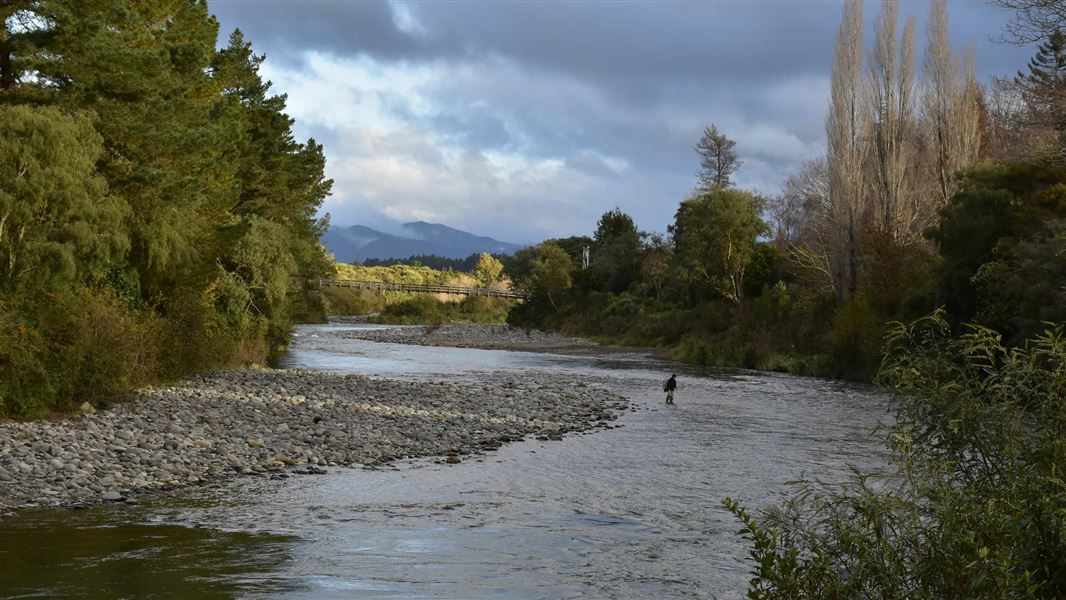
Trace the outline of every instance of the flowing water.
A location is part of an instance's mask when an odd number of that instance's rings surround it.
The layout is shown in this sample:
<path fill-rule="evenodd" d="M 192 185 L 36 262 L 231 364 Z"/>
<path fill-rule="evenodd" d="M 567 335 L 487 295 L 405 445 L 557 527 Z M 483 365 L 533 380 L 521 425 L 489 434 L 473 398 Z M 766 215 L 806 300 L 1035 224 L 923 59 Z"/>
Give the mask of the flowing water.
<path fill-rule="evenodd" d="M 631 406 L 610 430 L 545 442 L 526 440 L 452 466 L 421 458 L 378 470 L 331 468 L 326 475 L 274 479 L 249 477 L 222 485 L 156 496 L 137 506 L 102 506 L 84 511 L 35 511 L 0 523 L 0 598 L 221 598 L 238 597 L 331 598 L 742 598 L 750 569 L 736 521 L 721 505 L 727 494 L 755 509 L 774 501 L 794 478 L 842 479 L 848 464 L 869 468 L 883 463 L 882 436 L 869 433 L 878 420 L 886 418 L 882 398 L 866 387 L 774 374 L 698 371 L 641 356 L 575 356 L 382 344 L 342 338 L 339 334 L 358 325 L 302 326 L 281 366 L 349 372 L 381 377 L 476 380 L 506 372 L 550 379 L 554 373 L 579 374 L 629 397 Z M 671 371 L 680 374 L 676 405 L 662 404 L 661 382 Z"/>

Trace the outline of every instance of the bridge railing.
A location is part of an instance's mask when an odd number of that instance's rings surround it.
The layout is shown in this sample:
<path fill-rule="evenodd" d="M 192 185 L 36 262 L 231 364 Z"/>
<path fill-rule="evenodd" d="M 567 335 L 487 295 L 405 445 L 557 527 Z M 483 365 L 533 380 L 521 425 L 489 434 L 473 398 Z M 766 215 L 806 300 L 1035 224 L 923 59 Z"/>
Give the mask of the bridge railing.
<path fill-rule="evenodd" d="M 531 294 L 523 290 L 499 290 L 488 288 L 484 288 L 423 284 L 399 283 L 375 281 L 366 281 L 323 279 L 312 280 L 322 287 L 330 287 L 392 291 L 451 294 L 456 295 L 493 297 L 528 300 Z"/>

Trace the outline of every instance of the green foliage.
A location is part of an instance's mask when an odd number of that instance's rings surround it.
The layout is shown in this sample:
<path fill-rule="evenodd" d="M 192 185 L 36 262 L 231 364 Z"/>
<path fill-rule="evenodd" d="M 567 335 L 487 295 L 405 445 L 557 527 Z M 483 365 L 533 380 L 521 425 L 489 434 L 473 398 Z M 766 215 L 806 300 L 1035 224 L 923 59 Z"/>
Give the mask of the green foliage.
<path fill-rule="evenodd" d="M 365 315 L 381 311 L 391 302 L 401 301 L 400 294 L 391 292 L 383 293 L 367 290 L 344 288 L 326 287 L 321 289 L 321 295 L 324 301 L 325 314 L 329 316 L 342 316 Z M 411 295 L 403 294 L 402 299 L 407 299 Z"/>
<path fill-rule="evenodd" d="M 23 418 L 37 417 L 49 412 L 66 410 L 81 402 L 100 402 L 133 386 L 141 385 L 163 376 L 164 321 L 152 311 L 134 311 L 112 291 L 78 288 L 74 291 L 28 292 L 21 295 L 16 304 L 0 304 L 0 414 Z"/>
<path fill-rule="evenodd" d="M 833 315 L 829 337 L 834 375 L 840 377 L 851 377 L 864 380 L 872 377 L 880 361 L 880 349 L 883 332 L 881 319 L 864 296 L 844 301 Z"/>
<path fill-rule="evenodd" d="M 1028 72 L 1019 72 L 1014 79 L 1025 101 L 1027 110 L 1031 113 L 1027 118 L 1035 125 L 1049 127 L 1061 134 L 1066 132 L 1066 112 L 1062 105 L 1062 98 L 1066 90 L 1066 37 L 1061 30 L 1054 30 L 1039 46 L 1036 54 L 1028 63 Z"/>
<path fill-rule="evenodd" d="M 102 152 L 100 137 L 94 131 L 89 117 L 84 114 L 68 115 L 54 108 L 36 108 L 24 106 L 0 106 L 0 289 L 9 292 L 39 285 L 70 285 L 100 275 L 127 250 L 129 243 L 120 226 L 125 213 L 122 203 L 106 192 L 105 181 L 95 174 L 95 165 Z"/>
<path fill-rule="evenodd" d="M 504 266 L 504 274 L 514 282 L 526 282 L 530 276 L 532 263 L 535 258 L 538 246 L 532 246 L 520 250 L 512 256 L 501 257 L 501 261 Z M 574 265 L 580 265 L 583 248 L 592 246 L 593 240 L 586 236 L 574 236 L 567 238 L 558 238 L 546 240 L 540 245 L 551 243 L 561 247 L 569 257 Z"/>
<path fill-rule="evenodd" d="M 411 299 L 386 306 L 380 314 L 371 319 L 374 323 L 439 325 L 445 323 L 483 323 L 500 324 L 505 323 L 509 309 L 515 304 L 513 300 L 485 297 L 468 297 L 458 302 L 442 301 L 432 296 L 420 295 Z"/>
<path fill-rule="evenodd" d="M 77 400 L 97 400 L 127 388 L 204 369 L 266 360 L 267 354 L 284 348 L 293 316 L 321 318 L 325 308 L 314 289 L 293 290 L 293 280 L 331 275 L 332 265 L 317 240 L 326 224 L 315 216 L 332 183 L 324 177 L 323 148 L 313 141 L 296 142 L 282 96 L 272 96 L 258 72 L 262 62 L 238 30 L 222 50 L 216 48 L 218 26 L 202 0 L 17 1 L 0 13 L 0 175 L 0 368 L 12 373 L 1 386 L 0 414 L 26 417 L 67 408 Z"/>
<path fill-rule="evenodd" d="M 369 258 L 362 261 L 362 265 L 369 267 L 378 266 L 411 265 L 416 264 L 440 271 L 455 271 L 467 273 L 473 272 L 481 255 L 476 253 L 462 259 L 456 259 L 435 255 L 415 255 L 405 258 L 376 259 Z M 502 254 L 493 254 L 493 258 L 503 261 L 507 260 L 510 256 Z"/>
<path fill-rule="evenodd" d="M 336 277 L 341 280 L 415 284 L 426 285 L 457 285 L 458 274 L 446 271 L 440 271 L 423 266 L 416 266 L 399 264 L 390 266 L 380 266 L 368 267 L 337 263 L 336 268 Z"/>
<path fill-rule="evenodd" d="M 487 288 L 497 283 L 502 275 L 503 269 L 503 264 L 498 260 L 487 253 L 482 253 L 479 258 L 473 272 L 479 286 Z"/>
<path fill-rule="evenodd" d="M 1066 224 L 1062 221 L 1049 223 L 1047 232 L 999 249 L 996 260 L 983 264 L 971 279 L 979 297 L 977 317 L 980 322 L 1004 332 L 1012 343 L 1018 344 L 1039 333 L 1047 322 L 1066 322 L 1066 247 Z"/>
<path fill-rule="evenodd" d="M 1066 217 L 1066 173 L 1059 169 L 1023 164 L 986 164 L 966 172 L 962 180 L 962 188 L 942 210 L 940 224 L 929 233 L 937 245 L 943 260 L 937 270 L 941 302 L 952 317 L 961 320 L 973 319 L 977 314 L 981 301 L 973 279 L 983 265 L 995 261 L 998 253 L 1004 252 L 1015 244 L 1046 232 L 1047 223 Z"/>
<path fill-rule="evenodd" d="M 779 265 L 782 259 L 781 254 L 773 244 L 767 243 L 756 243 L 745 275 L 744 286 L 744 294 L 748 297 L 759 295 L 764 288 L 772 286 L 780 281 Z"/>
<path fill-rule="evenodd" d="M 878 380 L 893 392 L 897 416 L 889 437 L 895 468 L 882 473 L 857 473 L 841 485 L 802 483 L 786 501 L 764 512 L 761 522 L 753 520 L 739 505 L 727 499 L 727 506 L 743 523 L 742 533 L 751 541 L 754 569 L 748 596 L 752 598 L 1060 598 L 1066 593 L 1066 491 L 1060 472 L 1066 453 L 1066 331 L 1062 325 L 1050 328 L 1022 347 L 1004 347 L 995 331 L 977 326 L 955 339 L 942 311 L 907 326 L 895 323 L 886 339 L 886 356 Z"/>
<path fill-rule="evenodd" d="M 928 297 L 934 293 L 935 272 L 939 261 L 933 249 L 928 244 L 918 243 L 902 244 L 880 232 L 869 232 L 865 239 L 861 257 L 863 276 L 859 285 L 859 293 L 867 299 L 876 313 L 883 319 L 895 319 L 914 318 L 926 314 L 935 309 Z"/>
<path fill-rule="evenodd" d="M 573 262 L 562 247 L 553 243 L 544 243 L 537 247 L 530 265 L 530 274 L 526 287 L 534 296 L 546 299 L 554 307 L 558 308 L 557 302 L 561 302 L 563 297 L 571 287 L 573 282 L 572 274 L 574 269 Z"/>
<path fill-rule="evenodd" d="M 38 331 L 7 306 L 0 304 L 0 414 L 24 417 L 38 416 L 53 406 L 56 392 L 50 381 L 46 366 L 42 359 L 46 345 Z"/>
<path fill-rule="evenodd" d="M 685 277 L 707 285 L 717 294 L 734 302 L 739 302 L 743 299 L 745 275 L 755 253 L 757 237 L 770 231 L 760 215 L 765 202 L 762 198 L 752 193 L 733 189 L 718 189 L 683 202 L 677 213 L 674 228 L 677 261 Z"/>
<path fill-rule="evenodd" d="M 616 208 L 603 214 L 599 219 L 591 248 L 590 264 L 587 278 L 592 289 L 616 293 L 624 292 L 638 277 L 642 255 L 642 235 L 629 215 Z"/>

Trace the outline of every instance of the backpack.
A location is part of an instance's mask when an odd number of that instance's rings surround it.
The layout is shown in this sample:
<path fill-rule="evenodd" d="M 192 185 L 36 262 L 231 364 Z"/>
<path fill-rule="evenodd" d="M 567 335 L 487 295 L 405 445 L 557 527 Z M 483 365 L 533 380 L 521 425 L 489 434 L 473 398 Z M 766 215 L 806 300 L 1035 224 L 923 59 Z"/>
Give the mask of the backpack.
<path fill-rule="evenodd" d="M 665 392 L 669 391 L 669 379 L 665 380 L 664 379 L 663 387 L 663 391 Z"/>

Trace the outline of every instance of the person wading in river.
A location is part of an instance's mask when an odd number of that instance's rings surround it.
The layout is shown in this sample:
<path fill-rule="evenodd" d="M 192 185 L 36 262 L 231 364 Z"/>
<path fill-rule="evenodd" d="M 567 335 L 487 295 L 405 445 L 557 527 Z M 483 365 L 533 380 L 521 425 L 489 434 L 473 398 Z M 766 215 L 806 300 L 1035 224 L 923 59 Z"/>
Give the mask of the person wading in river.
<path fill-rule="evenodd" d="M 666 393 L 666 404 L 674 404 L 674 391 L 677 389 L 676 374 L 672 374 L 670 378 L 664 382 L 664 390 Z"/>

